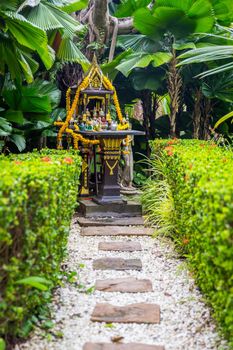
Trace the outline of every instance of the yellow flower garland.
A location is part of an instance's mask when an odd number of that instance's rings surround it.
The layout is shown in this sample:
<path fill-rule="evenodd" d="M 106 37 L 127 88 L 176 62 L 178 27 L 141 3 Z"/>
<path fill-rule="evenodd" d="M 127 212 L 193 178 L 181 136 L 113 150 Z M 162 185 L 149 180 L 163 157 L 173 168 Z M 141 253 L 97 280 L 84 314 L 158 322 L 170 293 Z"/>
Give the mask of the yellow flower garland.
<path fill-rule="evenodd" d="M 79 134 L 72 131 L 74 130 L 69 129 L 69 124 L 78 106 L 81 91 L 87 88 L 96 73 L 100 74 L 99 73 L 98 66 L 95 66 L 95 68 L 90 70 L 88 74 L 84 79 L 77 89 L 72 105 L 71 104 L 71 88 L 68 88 L 66 95 L 66 104 L 67 114 L 65 122 L 56 122 L 53 124 L 60 127 L 57 137 L 57 147 L 62 150 L 62 136 L 65 131 L 71 134 L 74 140 L 74 146 L 76 150 L 78 147 L 78 142 L 80 141 L 86 144 L 97 144 L 100 142 L 97 140 L 92 140 L 86 139 Z M 117 115 L 119 119 L 120 123 L 118 126 L 118 130 L 125 130 L 129 128 L 128 123 L 123 125 L 123 117 L 115 88 L 107 77 L 103 75 L 103 85 L 108 89 L 113 91 L 113 99 L 115 106 Z M 74 125 L 75 131 L 79 131 L 79 127 L 75 124 Z M 102 80 L 102 74 L 101 77 Z"/>

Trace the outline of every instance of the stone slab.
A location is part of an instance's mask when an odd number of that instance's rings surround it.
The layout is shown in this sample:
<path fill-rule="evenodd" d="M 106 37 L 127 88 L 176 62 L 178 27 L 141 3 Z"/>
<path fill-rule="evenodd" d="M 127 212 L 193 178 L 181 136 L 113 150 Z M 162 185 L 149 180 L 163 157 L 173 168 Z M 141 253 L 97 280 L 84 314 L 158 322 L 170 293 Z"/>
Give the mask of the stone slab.
<path fill-rule="evenodd" d="M 121 242 L 100 242 L 98 246 L 99 251 L 100 250 L 107 251 L 119 251 L 126 252 L 141 251 L 142 249 L 141 245 L 139 242 L 127 241 L 123 241 Z"/>
<path fill-rule="evenodd" d="M 115 217 L 100 217 L 92 218 L 94 217 L 87 218 L 82 216 L 78 216 L 80 217 L 77 217 L 77 222 L 81 227 L 100 226 L 137 226 L 144 225 L 144 220 L 142 216 L 130 217 L 117 218 Z"/>
<path fill-rule="evenodd" d="M 131 270 L 138 270 L 138 271 L 142 270 L 142 263 L 140 259 L 133 259 L 113 258 L 101 258 L 93 261 L 93 269 L 96 270 L 116 270 L 120 271 Z"/>
<path fill-rule="evenodd" d="M 120 344 L 102 343 L 86 343 L 83 348 L 83 350 L 165 350 L 163 346 L 150 345 L 135 343 L 124 344 L 118 343 Z"/>
<path fill-rule="evenodd" d="M 141 303 L 136 303 L 121 307 L 122 306 L 116 306 L 106 303 L 100 303 L 96 305 L 94 310 L 91 316 L 91 321 L 95 322 L 118 323 L 135 323 L 156 324 L 160 323 L 160 308 L 157 304 Z"/>
<path fill-rule="evenodd" d="M 122 203 L 116 203 L 98 204 L 93 201 L 89 199 L 88 200 L 82 199 L 83 200 L 79 200 L 79 204 L 78 211 L 84 216 L 88 218 L 93 217 L 133 217 L 141 216 L 142 214 L 142 209 L 141 204 L 135 201 L 130 200 L 126 202 L 126 201 Z"/>
<path fill-rule="evenodd" d="M 136 227 L 130 226 L 131 227 L 126 226 L 122 226 L 122 227 L 118 226 L 106 227 L 101 226 L 99 227 L 82 227 L 81 230 L 81 235 L 84 236 L 150 236 L 154 233 L 154 229 L 148 228 L 146 228 L 142 226 L 134 226 Z"/>
<path fill-rule="evenodd" d="M 100 291 L 107 292 L 116 292 L 135 293 L 150 292 L 153 290 L 151 281 L 147 279 L 139 279 L 131 277 L 128 277 L 124 278 L 109 279 L 101 280 L 97 280 L 95 285 L 95 289 Z"/>

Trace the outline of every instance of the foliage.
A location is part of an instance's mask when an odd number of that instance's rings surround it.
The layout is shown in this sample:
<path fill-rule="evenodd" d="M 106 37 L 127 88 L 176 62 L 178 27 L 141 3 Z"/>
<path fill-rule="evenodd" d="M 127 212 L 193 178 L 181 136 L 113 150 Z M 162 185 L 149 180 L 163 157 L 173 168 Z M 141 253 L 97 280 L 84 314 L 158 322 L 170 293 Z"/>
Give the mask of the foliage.
<path fill-rule="evenodd" d="M 1 294 L 0 309 L 0 337 L 19 336 L 23 337 L 27 335 L 36 319 L 34 315 L 39 313 L 50 299 L 51 295 L 51 289 L 59 283 L 60 277 L 60 264 L 66 251 L 66 245 L 70 222 L 76 203 L 77 189 L 81 162 L 78 152 L 48 151 L 41 153 L 32 153 L 0 158 L 1 173 L 0 186 L 0 267 L 0 290 Z"/>
<path fill-rule="evenodd" d="M 0 74 L 5 75 L 6 71 L 10 73 L 12 79 L 20 81 L 24 79 L 29 83 L 33 81 L 33 77 L 39 66 L 40 60 L 42 61 L 45 68 L 50 69 L 54 63 L 56 50 L 58 59 L 64 62 L 70 61 L 73 62 L 78 62 L 86 67 L 88 63 L 88 61 L 77 47 L 73 43 L 73 39 L 78 32 L 82 31 L 84 27 L 77 22 L 68 14 L 64 11 L 68 11 L 72 1 L 61 2 L 57 1 L 39 0 L 35 2 L 26 1 L 2 0 L 0 6 L 0 19 L 1 23 L 0 34 L 0 53 L 1 57 L 0 66 Z M 86 1 L 77 1 L 71 5 L 76 5 L 79 9 L 86 6 Z M 39 57 L 34 57 L 32 53 L 36 53 Z M 57 44 L 57 35 L 59 35 L 59 43 Z"/>
<path fill-rule="evenodd" d="M 231 150 L 217 147 L 214 143 L 189 140 L 174 140 L 166 141 L 158 140 L 152 144 L 154 154 L 160 157 L 160 163 L 155 160 L 160 170 L 160 175 L 153 181 L 166 181 L 170 188 L 175 207 L 174 226 L 169 233 L 176 241 L 182 253 L 186 255 L 194 271 L 198 285 L 205 294 L 214 311 L 214 314 L 226 336 L 232 343 L 233 335 L 233 249 L 232 241 L 233 237 L 232 221 L 233 211 L 233 180 L 231 174 L 233 162 L 233 154 Z M 153 205 L 157 205 L 156 191 L 154 183 L 150 181 L 150 188 L 154 193 L 155 200 Z M 149 201 L 145 206 L 153 206 L 152 192 Z M 147 189 L 147 194 L 151 190 Z"/>
<path fill-rule="evenodd" d="M 40 135 L 48 128 L 52 126 L 53 120 L 51 117 L 52 111 L 57 108 L 60 102 L 61 94 L 55 84 L 37 79 L 33 83 L 26 85 L 21 85 L 17 86 L 11 82 L 6 78 L 0 97 L 1 99 L 2 110 L 0 112 L 0 137 L 4 137 L 5 144 L 12 142 L 15 144 L 19 151 L 23 151 L 26 146 L 26 137 L 35 132 Z"/>

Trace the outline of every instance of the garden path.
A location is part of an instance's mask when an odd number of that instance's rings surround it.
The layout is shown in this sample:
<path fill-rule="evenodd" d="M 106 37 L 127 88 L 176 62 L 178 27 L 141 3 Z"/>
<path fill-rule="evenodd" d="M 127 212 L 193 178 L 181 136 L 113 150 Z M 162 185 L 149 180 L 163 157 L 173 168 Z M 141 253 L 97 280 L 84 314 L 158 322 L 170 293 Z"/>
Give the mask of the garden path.
<path fill-rule="evenodd" d="M 81 235 L 79 226 L 74 219 L 70 234 L 68 247 L 69 255 L 63 266 L 68 276 L 64 284 L 55 291 L 52 307 L 54 327 L 47 331 L 37 329 L 33 336 L 24 344 L 16 346 L 14 350 L 163 350 L 214 350 L 227 349 L 225 342 L 220 337 L 216 331 L 214 323 L 210 316 L 210 312 L 197 288 L 184 260 L 178 258 L 171 242 L 160 238 L 152 239 L 143 228 L 144 235 L 138 236 L 124 236 L 123 227 L 117 235 L 113 227 L 103 229 L 104 236 L 92 236 L 90 232 L 95 233 L 95 227 L 90 228 L 86 235 Z M 131 345 L 119 346 L 120 342 Z M 72 277 L 72 271 L 79 273 Z"/>

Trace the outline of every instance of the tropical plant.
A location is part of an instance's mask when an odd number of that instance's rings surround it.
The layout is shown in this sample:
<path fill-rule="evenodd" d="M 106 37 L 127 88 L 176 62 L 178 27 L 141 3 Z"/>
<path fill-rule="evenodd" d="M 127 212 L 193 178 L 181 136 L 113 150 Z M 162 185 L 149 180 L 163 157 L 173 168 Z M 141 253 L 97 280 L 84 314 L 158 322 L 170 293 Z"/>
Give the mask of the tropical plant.
<path fill-rule="evenodd" d="M 167 79 L 167 87 L 170 98 L 170 134 L 175 136 L 177 132 L 177 118 L 181 113 L 183 101 L 183 76 L 181 68 L 178 66 L 177 51 L 184 51 L 197 48 L 202 38 L 199 33 L 202 32 L 214 36 L 215 27 L 217 23 L 226 24 L 230 23 L 233 13 L 231 5 L 231 1 L 227 0 L 223 2 L 219 0 L 212 1 L 208 0 L 179 1 L 175 0 L 158 0 L 153 6 L 147 2 L 126 0 L 119 5 L 116 15 L 123 16 L 133 16 L 134 20 L 134 26 L 138 29 L 141 34 L 131 34 L 118 37 L 118 46 L 127 51 L 127 55 L 117 62 L 115 69 L 128 76 L 139 67 L 145 70 L 149 66 L 161 66 L 166 69 Z M 199 45 L 206 45 L 203 41 Z M 153 73 L 150 78 L 150 82 L 152 81 Z M 157 70 L 154 70 L 154 75 L 156 75 Z"/>
<path fill-rule="evenodd" d="M 60 92 L 56 86 L 48 81 L 36 80 L 31 84 L 23 86 L 17 86 L 6 80 L 5 84 L 2 90 L 1 98 L 0 125 L 0 136 L 2 138 L 4 149 L 9 146 L 9 143 L 14 143 L 20 152 L 26 148 L 26 138 L 33 135 L 38 137 L 46 129 L 52 125 L 53 121 L 51 117 L 52 111 L 57 108 L 60 102 Z"/>
<path fill-rule="evenodd" d="M 70 10 L 71 2 L 64 3 L 56 1 L 55 3 L 60 5 L 60 7 L 47 0 L 28 1 L 8 0 L 10 1 L 2 0 L 0 6 L 0 18 L 1 22 L 0 31 L 0 53 L 1 57 L 0 66 L 0 74 L 3 75 L 9 70 L 12 80 L 19 80 L 26 79 L 29 83 L 33 81 L 33 75 L 39 67 L 39 63 L 31 53 L 38 54 L 46 69 L 50 69 L 54 62 L 55 58 L 55 50 L 57 53 L 57 57 L 63 61 L 75 61 L 83 64 L 87 64 L 87 60 L 73 43 L 72 39 L 77 32 L 84 28 L 75 21 L 65 12 Z M 55 38 L 58 32 L 62 35 L 61 39 L 56 47 L 54 45 Z M 77 8 L 80 8 L 80 4 L 85 7 L 86 1 L 75 1 Z"/>

